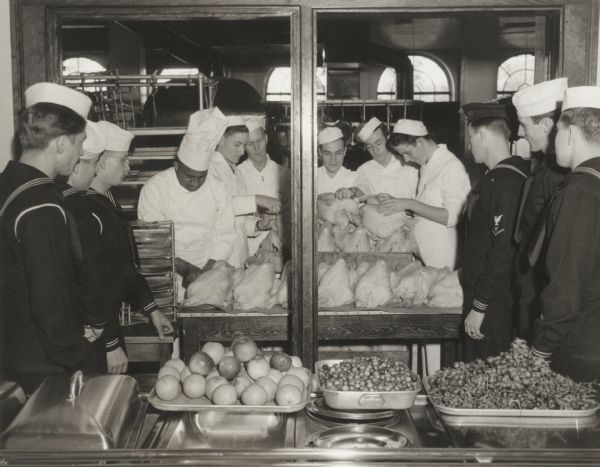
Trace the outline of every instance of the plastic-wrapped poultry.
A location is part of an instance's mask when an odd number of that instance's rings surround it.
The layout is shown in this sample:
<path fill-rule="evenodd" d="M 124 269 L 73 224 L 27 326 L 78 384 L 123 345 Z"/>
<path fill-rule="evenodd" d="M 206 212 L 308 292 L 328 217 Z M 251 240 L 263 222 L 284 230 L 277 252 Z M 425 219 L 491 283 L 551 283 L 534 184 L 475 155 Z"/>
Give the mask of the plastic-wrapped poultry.
<path fill-rule="evenodd" d="M 330 266 L 327 262 L 323 261 L 319 263 L 317 271 L 318 273 L 318 278 L 317 282 L 318 284 L 321 280 L 324 274 L 326 273 Z"/>
<path fill-rule="evenodd" d="M 429 291 L 429 297 L 427 303 L 430 307 L 461 307 L 463 304 L 463 291 L 460 284 L 457 271 L 452 272 L 446 269 L 439 270 L 436 278 Z"/>
<path fill-rule="evenodd" d="M 326 197 L 320 196 L 317 203 L 317 211 L 319 219 L 327 222 L 333 225 L 338 225 L 345 228 L 351 221 L 357 221 L 359 218 L 359 209 L 358 202 L 354 199 L 346 199 L 340 200 L 334 197 Z"/>
<path fill-rule="evenodd" d="M 342 242 L 342 251 L 350 253 L 365 253 L 370 251 L 370 248 L 367 230 L 361 226 L 356 228 L 353 232 L 346 234 Z"/>
<path fill-rule="evenodd" d="M 425 267 L 417 261 L 410 263 L 400 270 L 392 280 L 397 283 L 393 289 L 394 302 L 407 306 L 421 305 L 426 303 L 429 294 L 429 290 L 436 278 L 438 273 L 437 269 L 429 267 Z"/>
<path fill-rule="evenodd" d="M 340 258 L 324 272 L 319 281 L 318 288 L 318 303 L 319 307 L 335 307 L 350 304 L 354 301 L 354 295 L 350 287 L 350 280 L 348 267 L 345 260 Z M 318 268 L 321 269 L 321 264 Z"/>
<path fill-rule="evenodd" d="M 289 272 L 290 268 L 290 262 L 287 262 L 284 267 L 280 279 L 275 280 L 271 298 L 269 300 L 265 306 L 270 309 L 277 305 L 279 305 L 285 308 L 288 308 L 288 292 L 290 284 L 291 276 Z"/>
<path fill-rule="evenodd" d="M 317 241 L 317 251 L 322 252 L 335 252 L 336 249 L 333 236 L 330 227 L 326 225 L 323 225 Z"/>
<path fill-rule="evenodd" d="M 212 268 L 203 273 L 188 286 L 186 293 L 186 298 L 184 302 L 184 306 L 212 305 L 219 308 L 225 308 L 227 298 L 232 288 L 235 269 L 227 263 L 223 261 L 217 261 Z"/>
<path fill-rule="evenodd" d="M 252 264 L 246 271 L 243 278 L 239 284 L 234 287 L 233 294 L 234 301 L 233 308 L 236 309 L 247 310 L 257 308 L 264 308 L 271 297 L 271 292 L 275 276 L 275 267 L 270 261 L 262 264 Z"/>
<path fill-rule="evenodd" d="M 355 302 L 357 307 L 373 308 L 389 304 L 392 300 L 392 293 L 390 285 L 390 277 L 386 262 L 383 260 L 379 260 L 361 275 L 355 290 Z"/>
<path fill-rule="evenodd" d="M 391 236 L 395 232 L 399 231 L 408 221 L 408 216 L 403 212 L 386 216 L 378 212 L 378 205 L 366 204 L 361 208 L 360 212 L 363 224 L 371 234 L 381 239 L 385 239 Z"/>

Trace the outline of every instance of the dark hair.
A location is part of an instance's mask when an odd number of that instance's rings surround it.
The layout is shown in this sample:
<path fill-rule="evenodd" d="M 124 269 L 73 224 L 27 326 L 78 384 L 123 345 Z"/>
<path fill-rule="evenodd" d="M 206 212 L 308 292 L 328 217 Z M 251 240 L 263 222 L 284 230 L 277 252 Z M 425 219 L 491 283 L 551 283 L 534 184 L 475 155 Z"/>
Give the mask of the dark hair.
<path fill-rule="evenodd" d="M 559 121 L 565 125 L 573 125 L 579 127 L 582 132 L 585 139 L 593 143 L 600 144 L 600 109 L 592 108 L 571 108 L 563 112 Z"/>
<path fill-rule="evenodd" d="M 225 131 L 223 136 L 230 136 L 237 133 L 248 133 L 248 128 L 244 125 L 234 125 L 236 126 L 231 126 L 227 127 Z"/>
<path fill-rule="evenodd" d="M 392 146 L 407 145 L 416 146 L 418 137 L 416 136 L 398 133 L 392 133 L 388 141 L 389 145 Z"/>
<path fill-rule="evenodd" d="M 35 149 L 45 149 L 52 140 L 63 135 L 72 136 L 81 133 L 85 131 L 86 122 L 84 118 L 69 108 L 61 105 L 50 103 L 38 103 L 23 110 L 19 117 L 19 122 L 18 137 L 22 150 Z"/>
<path fill-rule="evenodd" d="M 504 137 L 505 139 L 510 140 L 511 135 L 512 133 L 508 125 L 508 123 L 505 119 L 496 117 L 483 117 L 469 123 L 469 124 L 474 131 L 478 131 L 482 128 L 486 129 Z"/>
<path fill-rule="evenodd" d="M 537 125 L 542 119 L 546 118 L 550 118 L 553 122 L 555 125 L 559 120 L 561 115 L 561 111 L 560 107 L 556 109 L 539 115 L 532 116 L 530 117 L 533 123 Z"/>

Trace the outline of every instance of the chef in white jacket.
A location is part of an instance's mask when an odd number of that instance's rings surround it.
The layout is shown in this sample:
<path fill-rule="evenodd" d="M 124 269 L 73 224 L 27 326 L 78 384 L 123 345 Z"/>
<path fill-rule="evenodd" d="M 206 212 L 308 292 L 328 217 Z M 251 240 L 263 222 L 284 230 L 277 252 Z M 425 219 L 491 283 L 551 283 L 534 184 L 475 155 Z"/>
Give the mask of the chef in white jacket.
<path fill-rule="evenodd" d="M 396 123 L 389 141 L 390 147 L 407 160 L 421 167 L 416 198 L 401 198 L 384 195 L 380 196 L 380 212 L 391 213 L 409 210 L 417 214 L 418 220 L 414 231 L 421 258 L 426 265 L 437 268 L 455 269 L 457 246 L 457 237 L 456 226 L 465 205 L 470 188 L 469 177 L 461 161 L 443 144 L 438 144 L 429 137 L 427 128 L 421 121 L 402 119 Z"/>
<path fill-rule="evenodd" d="M 201 269 L 209 269 L 216 260 L 227 260 L 232 252 L 235 239 L 234 217 L 231 198 L 223 182 L 207 176 L 210 159 L 227 125 L 226 119 L 217 108 L 208 110 L 200 110 L 191 115 L 186 133 L 178 150 L 174 166 L 153 176 L 141 190 L 138 207 L 138 217 L 144 221 L 173 221 L 175 231 L 175 253 L 177 257 Z"/>
<path fill-rule="evenodd" d="M 245 146 L 245 152 L 248 158 L 243 162 L 235 167 L 235 181 L 238 196 L 251 195 L 261 195 L 276 199 L 283 205 L 287 204 L 289 200 L 290 174 L 287 168 L 273 161 L 267 153 L 267 146 L 268 138 L 264 127 L 265 121 L 264 116 L 252 116 L 245 119 L 245 123 L 248 130 L 248 141 Z M 248 247 L 250 256 L 254 255 L 262 242 L 269 232 L 264 230 L 260 235 L 248 237 Z"/>
<path fill-rule="evenodd" d="M 317 138 L 319 158 L 322 162 L 322 166 L 317 169 L 317 191 L 318 195 L 329 193 L 337 194 L 341 190 L 350 190 L 354 185 L 356 177 L 356 173 L 342 166 L 346 152 L 346 144 L 341 129 L 335 126 L 327 126 L 319 132 Z M 356 194 L 352 192 L 347 196 L 342 196 L 340 192 L 340 197 L 349 197 Z"/>
<path fill-rule="evenodd" d="M 209 166 L 209 178 L 220 180 L 225 186 L 231 198 L 235 217 L 236 238 L 232 252 L 228 259 L 229 263 L 235 267 L 243 267 L 249 254 L 247 237 L 256 237 L 263 231 L 270 230 L 275 220 L 274 216 L 266 216 L 258 217 L 256 213 L 260 207 L 269 214 L 278 214 L 281 208 L 281 202 L 272 196 L 249 194 L 242 194 L 238 192 L 235 174 L 239 160 L 244 153 L 248 138 L 248 129 L 242 116 L 226 116 L 227 126 L 220 139 L 212 156 Z"/>
<path fill-rule="evenodd" d="M 402 162 L 391 153 L 387 146 L 386 126 L 374 116 L 367 123 L 360 125 L 357 129 L 357 139 L 364 144 L 373 159 L 364 163 L 357 169 L 355 185 L 365 195 L 370 195 L 384 193 L 399 198 L 415 198 L 418 179 L 418 170 L 413 166 Z"/>

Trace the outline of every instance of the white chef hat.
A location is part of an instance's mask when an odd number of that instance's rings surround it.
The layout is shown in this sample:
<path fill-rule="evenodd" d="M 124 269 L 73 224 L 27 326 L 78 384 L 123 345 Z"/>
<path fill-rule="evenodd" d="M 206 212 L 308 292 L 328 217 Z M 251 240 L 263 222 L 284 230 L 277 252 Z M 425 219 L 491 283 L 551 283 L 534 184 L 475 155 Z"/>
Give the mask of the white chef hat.
<path fill-rule="evenodd" d="M 568 84 L 568 78 L 559 78 L 553 80 L 542 82 L 521 90 L 514 94 L 512 98 L 512 102 L 516 109 L 519 117 L 528 117 L 540 115 L 550 112 L 560 107 L 563 101 Z"/>
<path fill-rule="evenodd" d="M 393 129 L 393 133 L 404 134 L 418 137 L 425 136 L 429 133 L 422 121 L 409 119 L 399 119 L 396 123 Z"/>
<path fill-rule="evenodd" d="M 39 103 L 51 103 L 61 105 L 69 108 L 84 118 L 86 118 L 90 110 L 92 103 L 91 99 L 84 94 L 74 89 L 54 83 L 44 82 L 39 82 L 26 89 L 25 94 L 25 107 L 29 107 Z"/>
<path fill-rule="evenodd" d="M 245 124 L 250 132 L 260 128 L 264 129 L 265 127 L 265 120 L 264 116 L 250 116 L 245 119 Z"/>
<path fill-rule="evenodd" d="M 574 108 L 593 108 L 600 109 L 600 87 L 596 86 L 577 86 L 579 87 L 568 88 L 566 91 L 565 98 L 562 107 L 562 111 Z"/>
<path fill-rule="evenodd" d="M 105 150 L 120 152 L 128 152 L 132 141 L 135 135 L 128 131 L 121 128 L 117 125 L 107 121 L 102 120 L 96 123 L 107 139 L 107 144 Z"/>
<path fill-rule="evenodd" d="M 364 126 L 357 135 L 357 137 L 363 144 L 382 123 L 377 117 L 372 117 Z"/>
<path fill-rule="evenodd" d="M 208 166 L 213 153 L 217 145 L 221 139 L 228 125 L 228 120 L 217 107 L 210 109 L 200 110 L 192 114 L 189 120 L 188 127 L 178 150 L 177 155 L 178 159 L 184 164 L 193 170 L 200 171 L 208 170 Z"/>
<path fill-rule="evenodd" d="M 343 134 L 341 130 L 337 127 L 332 126 L 328 126 L 323 129 L 318 133 L 317 142 L 319 146 L 325 144 L 338 140 L 343 138 Z"/>
<path fill-rule="evenodd" d="M 101 128 L 97 123 L 88 120 L 86 123 L 86 138 L 83 143 L 83 154 L 80 159 L 91 160 L 95 159 L 107 148 L 108 142 L 107 138 Z"/>

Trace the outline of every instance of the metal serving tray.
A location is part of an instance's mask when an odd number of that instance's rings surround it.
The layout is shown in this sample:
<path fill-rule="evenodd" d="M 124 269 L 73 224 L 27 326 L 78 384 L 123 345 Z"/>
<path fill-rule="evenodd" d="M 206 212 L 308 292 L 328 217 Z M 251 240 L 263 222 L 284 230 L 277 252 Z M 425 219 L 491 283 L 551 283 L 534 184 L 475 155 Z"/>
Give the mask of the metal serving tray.
<path fill-rule="evenodd" d="M 317 361 L 315 366 L 318 384 L 327 405 L 332 408 L 346 410 L 380 410 L 387 409 L 400 410 L 412 407 L 421 388 L 420 384 L 418 390 L 406 391 L 372 392 L 358 391 L 336 391 L 323 388 L 319 378 L 319 371 L 325 365 L 332 365 L 340 362 L 344 359 L 332 359 Z"/>
<path fill-rule="evenodd" d="M 423 384 L 429 400 L 433 406 L 444 419 L 446 421 L 456 425 L 471 424 L 497 424 L 507 424 L 507 419 L 512 418 L 516 424 L 521 423 L 523 418 L 528 418 L 533 425 L 538 421 L 542 424 L 547 423 L 552 423 L 552 419 L 556 420 L 557 424 L 568 422 L 567 419 L 583 419 L 589 417 L 593 417 L 596 413 L 600 405 L 590 409 L 581 410 L 519 409 L 486 409 L 456 408 L 444 406 L 435 403 L 430 395 L 429 377 L 423 377 Z"/>
<path fill-rule="evenodd" d="M 233 405 L 215 405 L 205 396 L 198 398 L 190 398 L 181 393 L 177 397 L 170 401 L 164 401 L 157 397 L 154 387 L 148 396 L 148 402 L 157 409 L 165 411 L 203 411 L 224 412 L 237 413 L 252 412 L 275 413 L 288 413 L 297 412 L 304 409 L 310 400 L 311 394 L 311 386 L 309 383 L 309 387 L 304 389 L 303 400 L 300 404 L 285 406 L 280 406 L 272 402 L 262 406 L 244 405 L 240 403 Z"/>

